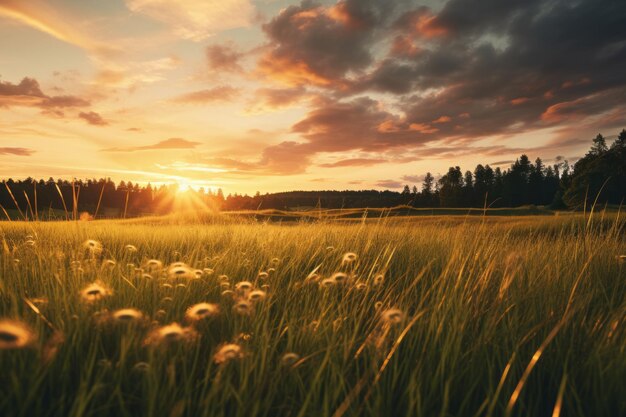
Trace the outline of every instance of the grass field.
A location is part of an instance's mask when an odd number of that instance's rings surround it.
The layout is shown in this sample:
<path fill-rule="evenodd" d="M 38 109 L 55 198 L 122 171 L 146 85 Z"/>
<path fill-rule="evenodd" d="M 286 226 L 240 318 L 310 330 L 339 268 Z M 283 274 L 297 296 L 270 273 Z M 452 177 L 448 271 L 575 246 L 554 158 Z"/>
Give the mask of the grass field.
<path fill-rule="evenodd" d="M 243 416 L 626 416 L 626 276 L 624 220 L 615 213 L 590 219 L 582 215 L 499 217 L 462 216 L 384 217 L 368 220 L 273 223 L 230 216 L 196 224 L 190 219 L 177 217 L 85 222 L 0 222 L 0 416 Z"/>

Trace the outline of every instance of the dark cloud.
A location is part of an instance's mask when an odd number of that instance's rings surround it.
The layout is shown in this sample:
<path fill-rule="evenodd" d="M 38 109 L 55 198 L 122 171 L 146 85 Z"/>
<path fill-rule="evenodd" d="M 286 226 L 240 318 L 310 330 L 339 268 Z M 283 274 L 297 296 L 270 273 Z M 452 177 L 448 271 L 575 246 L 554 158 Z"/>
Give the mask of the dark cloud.
<path fill-rule="evenodd" d="M 111 152 L 130 152 L 152 150 L 167 150 L 188 149 L 192 149 L 196 147 L 202 143 L 200 142 L 190 141 L 185 139 L 179 138 L 169 138 L 171 139 L 164 140 L 155 144 L 142 146 L 109 148 L 102 151 Z"/>
<path fill-rule="evenodd" d="M 90 106 L 89 101 L 76 96 L 66 95 L 50 96 L 44 93 L 41 89 L 38 81 L 32 78 L 24 77 L 18 85 L 7 81 L 0 81 L 0 107 L 21 106 L 25 106 L 38 107 L 52 112 L 56 111 L 58 115 L 62 114 L 57 110 L 61 108 L 80 107 Z"/>
<path fill-rule="evenodd" d="M 103 119 L 101 115 L 95 112 L 91 111 L 89 112 L 80 112 L 78 116 L 84 120 L 89 124 L 97 126 L 103 126 L 108 125 L 108 122 L 104 119 Z"/>
<path fill-rule="evenodd" d="M 225 44 L 215 44 L 213 45 L 209 45 L 206 49 L 206 55 L 209 68 L 214 71 L 241 72 L 242 68 L 240 65 L 240 60 L 245 56 L 244 52 L 237 51 L 233 45 Z"/>
<path fill-rule="evenodd" d="M 8 155 L 27 156 L 31 156 L 35 151 L 31 149 L 18 147 L 0 147 L 0 155 Z"/>
<path fill-rule="evenodd" d="M 553 142 L 531 149 L 556 151 L 568 146 L 578 146 L 588 140 L 575 130 L 585 127 L 583 132 L 618 127 L 626 117 L 626 25 L 626 2 L 607 0 L 600 8 L 595 0 L 553 0 L 548 2 L 539 0 L 448 0 L 439 11 L 409 2 L 357 1 L 341 0 L 330 7 L 306 1 L 287 8 L 263 27 L 270 44 L 259 62 L 259 72 L 303 88 L 319 87 L 326 96 L 312 100 L 312 110 L 292 128 L 304 141 L 293 145 L 300 168 L 318 152 L 362 151 L 371 153 L 373 159 L 391 150 L 398 152 L 403 149 L 421 156 L 449 157 L 480 152 L 491 155 L 522 151 L 529 148 L 504 146 L 482 147 L 471 146 L 477 139 L 520 134 L 550 127 L 562 129 Z M 368 97 L 374 93 L 385 93 L 385 103 Z M 391 2 L 395 7 L 385 9 Z"/>
<path fill-rule="evenodd" d="M 371 47 L 376 41 L 375 35 L 393 11 L 395 2 L 376 0 L 341 0 L 331 7 L 325 7 L 310 1 L 304 1 L 299 5 L 290 6 L 262 27 L 270 41 L 269 50 L 259 60 L 259 70 L 266 75 L 290 84 L 301 85 L 305 84 L 337 88 L 339 83 L 344 81 L 347 74 L 367 68 L 373 61 Z"/>
<path fill-rule="evenodd" d="M 229 86 L 219 86 L 212 88 L 193 92 L 181 95 L 171 100 L 173 102 L 180 103 L 199 104 L 203 104 L 211 102 L 224 101 L 231 101 L 239 94 L 239 90 Z"/>
<path fill-rule="evenodd" d="M 303 100 L 309 96 L 304 88 L 298 87 L 294 88 L 263 88 L 255 90 L 254 98 L 250 105 L 250 110 L 253 111 L 272 110 L 290 106 Z"/>

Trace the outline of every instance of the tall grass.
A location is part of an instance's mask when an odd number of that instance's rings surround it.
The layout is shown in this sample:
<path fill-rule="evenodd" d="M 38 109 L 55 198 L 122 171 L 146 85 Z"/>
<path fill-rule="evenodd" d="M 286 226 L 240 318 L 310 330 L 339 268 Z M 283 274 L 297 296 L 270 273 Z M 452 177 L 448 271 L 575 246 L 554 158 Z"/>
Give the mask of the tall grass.
<path fill-rule="evenodd" d="M 613 216 L 601 220 L 570 216 L 563 218 L 512 218 L 493 220 L 474 218 L 364 221 L 351 223 L 249 224 L 158 224 L 156 220 L 40 223 L 0 222 L 0 317 L 23 320 L 34 328 L 39 341 L 29 349 L 0 350 L 0 415 L 5 416 L 447 416 L 626 416 L 624 384 L 626 377 L 626 266 L 618 257 L 626 253 L 624 222 Z M 202 301 L 219 304 L 222 313 L 195 326 L 201 338 L 195 342 L 152 347 L 143 343 L 152 326 L 182 321 L 187 307 Z M 233 298 L 221 292 L 219 275 L 227 275 L 231 287 L 243 280 L 269 285 L 268 298 L 256 304 L 251 316 L 239 316 L 232 310 Z M 155 272 L 152 279 L 143 277 L 141 268 L 151 257 L 168 264 L 178 260 L 205 271 L 199 279 L 173 280 Z M 144 326 L 102 325 L 107 310 L 134 306 L 150 318 Z M 81 302 L 79 291 L 96 279 L 113 289 L 113 295 L 95 303 Z M 220 365 L 212 358 L 223 342 L 241 345 L 244 356 Z M 350 276 L 347 283 L 324 288 L 308 277 L 313 271 L 323 279 L 340 270 Z M 405 317 L 398 323 L 381 322 L 381 313 L 391 308 L 401 309 Z M 103 243 L 103 253 L 92 256 L 82 245 L 88 238 Z M 357 253 L 355 262 L 341 262 L 345 252 Z M 298 360 L 285 365 L 283 355 L 296 352 Z M 270 271 L 267 279 L 257 279 L 259 271 Z M 137 253 L 125 250 L 127 243 L 137 246 Z M 116 260 L 116 266 L 106 267 L 104 259 Z"/>

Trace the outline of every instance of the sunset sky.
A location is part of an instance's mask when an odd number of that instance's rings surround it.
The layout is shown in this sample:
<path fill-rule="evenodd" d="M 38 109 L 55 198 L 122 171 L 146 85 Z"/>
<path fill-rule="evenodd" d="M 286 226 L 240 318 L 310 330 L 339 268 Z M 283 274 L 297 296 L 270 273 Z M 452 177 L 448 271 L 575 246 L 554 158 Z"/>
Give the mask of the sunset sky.
<path fill-rule="evenodd" d="M 505 167 L 523 152 L 551 163 L 560 156 L 572 161 L 586 153 L 592 137 L 601 132 L 611 139 L 626 125 L 626 2 L 618 0 L 482 0 L 417 1 L 389 0 L 292 1 L 274 0 L 0 0 L 0 178 L 99 178 L 222 188 L 227 192 L 249 193 L 304 189 L 395 189 L 405 184 L 419 184 L 424 173 L 443 174 L 451 164 L 472 170 L 478 162 Z"/>

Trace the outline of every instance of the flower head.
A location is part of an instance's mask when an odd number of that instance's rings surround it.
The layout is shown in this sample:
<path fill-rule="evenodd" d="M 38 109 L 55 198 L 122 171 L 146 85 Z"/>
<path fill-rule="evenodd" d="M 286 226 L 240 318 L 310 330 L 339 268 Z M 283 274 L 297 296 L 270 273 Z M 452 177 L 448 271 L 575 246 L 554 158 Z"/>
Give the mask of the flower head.
<path fill-rule="evenodd" d="M 281 365 L 287 367 L 291 367 L 297 363 L 300 359 L 299 355 L 295 353 L 290 352 L 284 354 L 281 359 Z"/>
<path fill-rule="evenodd" d="M 251 303 L 249 301 L 245 300 L 240 300 L 234 304 L 233 309 L 234 312 L 240 315 L 250 315 L 252 312 L 253 307 Z"/>
<path fill-rule="evenodd" d="M 155 329 L 149 334 L 144 343 L 148 345 L 158 346 L 169 345 L 175 343 L 186 343 L 195 341 L 198 337 L 197 333 L 194 329 L 187 327 L 182 327 L 177 323 L 172 323 L 167 325 L 162 326 Z"/>
<path fill-rule="evenodd" d="M 248 299 L 251 301 L 256 302 L 261 301 L 265 299 L 267 295 L 265 291 L 259 290 L 254 290 L 248 294 Z"/>
<path fill-rule="evenodd" d="M 83 247 L 89 251 L 92 255 L 95 255 L 101 253 L 103 248 L 101 243 L 95 240 L 91 239 L 89 239 L 83 243 Z"/>
<path fill-rule="evenodd" d="M 357 255 L 354 253 L 352 252 L 348 252 L 344 254 L 342 260 L 342 264 L 349 264 L 357 260 Z"/>

